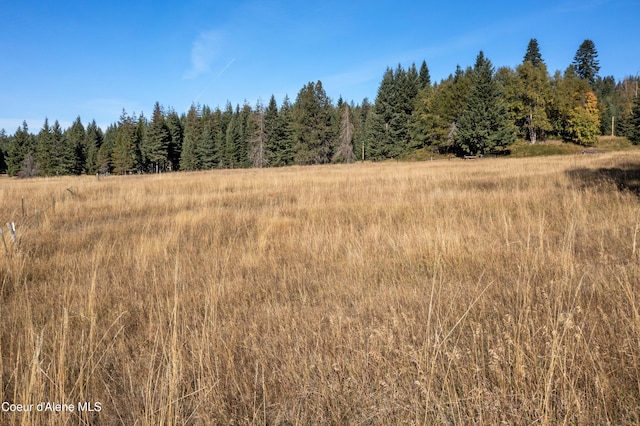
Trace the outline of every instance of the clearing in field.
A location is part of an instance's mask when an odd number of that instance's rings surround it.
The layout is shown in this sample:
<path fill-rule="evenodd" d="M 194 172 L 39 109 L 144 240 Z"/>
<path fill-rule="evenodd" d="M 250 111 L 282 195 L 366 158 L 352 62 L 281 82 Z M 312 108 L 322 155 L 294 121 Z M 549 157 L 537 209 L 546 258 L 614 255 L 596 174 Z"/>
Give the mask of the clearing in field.
<path fill-rule="evenodd" d="M 12 243 L 6 224 L 0 249 L 0 357 L 3 424 L 333 424 L 559 424 L 634 424 L 640 422 L 640 280 L 638 235 L 640 230 L 640 152 L 629 151 L 588 156 L 367 164 L 116 177 L 72 177 L 0 181 L 0 223 L 15 222 L 17 243 Z M 61 404 L 59 412 L 10 410 L 42 402 Z"/>

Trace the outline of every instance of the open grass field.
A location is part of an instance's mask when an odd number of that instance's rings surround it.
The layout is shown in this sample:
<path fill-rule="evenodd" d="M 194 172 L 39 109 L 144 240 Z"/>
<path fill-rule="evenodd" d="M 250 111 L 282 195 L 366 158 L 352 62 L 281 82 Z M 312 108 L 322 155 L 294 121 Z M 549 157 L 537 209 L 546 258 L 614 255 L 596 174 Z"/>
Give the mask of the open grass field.
<path fill-rule="evenodd" d="M 0 244 L 0 386 L 3 404 L 0 424 L 198 425 L 202 424 L 337 425 L 404 424 L 633 424 L 640 423 L 640 150 L 587 155 L 372 164 L 114 177 L 70 177 L 24 180 L 0 179 L 0 223 L 15 222 L 19 242 L 14 246 L 3 224 L 7 249 Z"/>

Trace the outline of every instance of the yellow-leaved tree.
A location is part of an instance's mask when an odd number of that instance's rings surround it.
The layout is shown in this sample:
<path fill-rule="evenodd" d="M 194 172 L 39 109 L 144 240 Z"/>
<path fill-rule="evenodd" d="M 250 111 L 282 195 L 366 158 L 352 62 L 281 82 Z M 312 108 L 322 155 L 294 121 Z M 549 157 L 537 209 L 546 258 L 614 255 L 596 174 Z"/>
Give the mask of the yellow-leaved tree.
<path fill-rule="evenodd" d="M 582 104 L 574 108 L 569 117 L 569 138 L 572 142 L 584 145 L 591 145 L 596 144 L 600 126 L 600 121 L 597 98 L 594 92 L 590 91 L 585 93 Z"/>

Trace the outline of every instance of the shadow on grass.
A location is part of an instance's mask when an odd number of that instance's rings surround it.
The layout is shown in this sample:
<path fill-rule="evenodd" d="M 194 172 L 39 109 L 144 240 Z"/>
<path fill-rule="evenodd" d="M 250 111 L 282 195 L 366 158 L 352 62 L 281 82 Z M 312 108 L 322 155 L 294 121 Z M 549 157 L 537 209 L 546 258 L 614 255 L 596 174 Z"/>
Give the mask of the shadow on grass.
<path fill-rule="evenodd" d="M 629 191 L 640 197 L 640 163 L 626 163 L 618 166 L 619 167 L 593 169 L 581 168 L 569 170 L 566 172 L 569 178 L 581 188 L 590 188 L 614 185 L 621 191 Z"/>

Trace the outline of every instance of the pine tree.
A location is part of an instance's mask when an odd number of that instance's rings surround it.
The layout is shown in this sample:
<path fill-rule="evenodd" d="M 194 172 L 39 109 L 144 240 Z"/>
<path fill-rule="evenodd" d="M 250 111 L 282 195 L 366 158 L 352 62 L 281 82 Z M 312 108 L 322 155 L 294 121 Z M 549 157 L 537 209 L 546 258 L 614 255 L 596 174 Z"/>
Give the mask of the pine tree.
<path fill-rule="evenodd" d="M 99 149 L 103 142 L 103 137 L 101 129 L 96 124 L 94 119 L 86 128 L 84 145 L 86 146 L 86 158 L 85 169 L 88 174 L 92 174 L 99 173 L 99 170 L 97 158 Z"/>
<path fill-rule="evenodd" d="M 105 174 L 111 173 L 113 170 L 113 153 L 118 133 L 118 128 L 117 124 L 110 124 L 107 128 L 104 134 L 103 142 L 99 147 L 96 158 L 96 165 L 98 169 L 98 173 Z"/>
<path fill-rule="evenodd" d="M 40 173 L 46 176 L 55 175 L 55 166 L 58 159 L 57 157 L 58 153 L 54 146 L 53 134 L 47 118 L 46 117 L 43 126 L 36 137 L 37 144 L 34 158 L 38 166 Z"/>
<path fill-rule="evenodd" d="M 500 88 L 494 79 L 494 71 L 491 63 L 481 51 L 477 57 L 473 72 L 473 88 L 469 98 L 469 108 L 461 115 L 455 138 L 456 147 L 463 153 L 474 155 L 487 153 L 498 147 L 503 147 L 515 142 L 515 130 L 509 120 Z"/>
<path fill-rule="evenodd" d="M 368 98 L 364 98 L 361 105 L 356 107 L 352 115 L 354 119 L 354 152 L 357 160 L 363 161 L 367 156 L 365 149 L 367 142 L 367 137 L 373 113 L 373 107 Z"/>
<path fill-rule="evenodd" d="M 169 131 L 162 108 L 158 102 L 155 102 L 151 120 L 147 127 L 145 134 L 140 147 L 143 163 L 147 171 L 156 172 L 166 171 L 169 164 L 169 153 L 170 135 Z"/>
<path fill-rule="evenodd" d="M 200 167 L 199 160 L 197 154 L 197 145 L 201 137 L 202 132 L 200 118 L 198 109 L 195 104 L 192 104 L 187 114 L 184 129 L 184 138 L 181 151 L 180 162 L 180 170 L 189 171 L 198 170 Z"/>
<path fill-rule="evenodd" d="M 134 117 L 129 116 L 123 108 L 123 110 L 117 128 L 116 136 L 111 157 L 113 171 L 117 174 L 124 174 L 133 173 L 137 170 L 138 164 L 138 159 L 139 145 L 137 123 Z"/>
<path fill-rule="evenodd" d="M 295 163 L 300 164 L 322 164 L 329 163 L 333 154 L 334 131 L 333 122 L 333 108 L 330 101 L 323 88 L 321 81 L 314 83 L 310 82 L 300 90 L 294 108 L 295 154 Z"/>
<path fill-rule="evenodd" d="M 0 173 L 5 173 L 7 169 L 6 158 L 8 150 L 9 143 L 9 139 L 4 128 L 0 130 Z"/>
<path fill-rule="evenodd" d="M 593 87 L 600 68 L 598 59 L 598 54 L 594 42 L 586 38 L 580 46 L 574 58 L 572 65 L 577 75 L 581 78 L 589 82 L 592 88 Z"/>
<path fill-rule="evenodd" d="M 203 107 L 201 120 L 202 130 L 200 138 L 196 147 L 196 154 L 199 160 L 200 168 L 206 170 L 213 169 L 217 167 L 220 161 L 218 149 L 216 142 L 216 138 L 219 131 L 220 119 L 220 111 L 214 112 L 208 107 Z"/>
<path fill-rule="evenodd" d="M 633 103 L 633 107 L 631 113 L 631 117 L 629 121 L 628 137 L 631 142 L 636 145 L 640 145 L 640 96 L 636 96 Z"/>
<path fill-rule="evenodd" d="M 32 163 L 33 162 L 36 144 L 35 138 L 29 132 L 27 123 L 24 120 L 22 126 L 18 128 L 13 137 L 10 139 L 8 147 L 6 160 L 7 164 L 7 171 L 10 177 L 19 175 L 27 159 L 30 158 Z M 37 175 L 37 170 L 33 170 L 34 173 L 29 175 Z"/>
<path fill-rule="evenodd" d="M 167 115 L 166 124 L 169 136 L 169 143 L 167 148 L 168 170 L 179 170 L 180 166 L 180 160 L 183 142 L 183 127 L 179 116 L 175 111 L 171 110 Z"/>
<path fill-rule="evenodd" d="M 395 152 L 394 147 L 395 141 L 391 129 L 391 122 L 394 115 L 395 95 L 395 82 L 393 70 L 391 68 L 387 68 L 380 83 L 374 105 L 373 112 L 368 130 L 368 141 L 366 148 L 368 154 L 368 158 L 374 160 L 380 160 L 392 157 Z"/>
<path fill-rule="evenodd" d="M 55 159 L 53 175 L 59 176 L 71 174 L 76 172 L 75 168 L 78 164 L 76 144 L 77 140 L 67 137 L 66 131 L 64 133 L 57 119 L 51 129 L 53 140 L 53 148 L 52 155 Z"/>
<path fill-rule="evenodd" d="M 423 60 L 419 72 L 419 90 L 423 90 L 427 89 L 431 87 L 431 81 L 430 74 L 426 61 Z"/>
<path fill-rule="evenodd" d="M 523 63 L 530 62 L 534 67 L 538 67 L 544 64 L 539 48 L 537 40 L 538 39 L 532 38 L 529 42 L 524 58 Z"/>
<path fill-rule="evenodd" d="M 465 72 L 458 66 L 454 75 L 450 75 L 447 79 L 436 85 L 430 90 L 420 92 L 416 100 L 415 107 L 411 121 L 411 130 L 412 144 L 414 148 L 420 148 L 428 146 L 441 153 L 452 152 L 454 145 L 454 139 L 461 116 L 468 109 L 468 100 L 472 85 L 472 71 L 469 67 Z"/>
<path fill-rule="evenodd" d="M 73 152 L 73 159 L 70 173 L 79 175 L 86 171 L 87 146 L 86 145 L 86 132 L 79 116 L 78 116 L 70 128 L 66 130 L 64 134 L 66 142 L 69 146 L 68 149 Z"/>
<path fill-rule="evenodd" d="M 269 160 L 271 166 L 282 166 L 294 164 L 294 116 L 293 107 L 288 97 L 286 95 L 278 112 L 276 125 L 277 131 L 276 130 L 277 137 L 274 141 L 273 147 L 269 150 L 276 160 L 275 161 Z"/>

